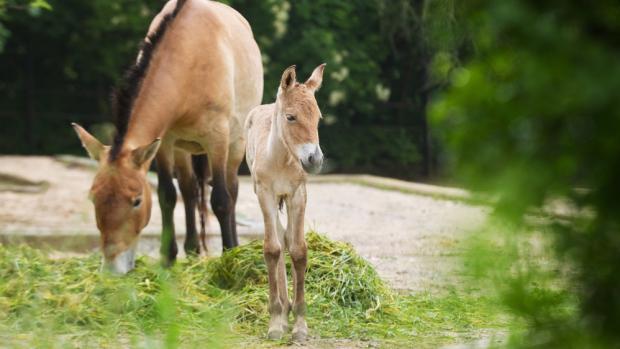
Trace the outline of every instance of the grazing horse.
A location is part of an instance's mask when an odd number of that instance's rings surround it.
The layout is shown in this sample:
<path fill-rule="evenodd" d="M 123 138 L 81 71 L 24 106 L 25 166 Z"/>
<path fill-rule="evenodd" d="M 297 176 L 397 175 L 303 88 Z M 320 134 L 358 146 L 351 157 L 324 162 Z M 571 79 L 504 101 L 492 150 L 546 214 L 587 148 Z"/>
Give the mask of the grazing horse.
<path fill-rule="evenodd" d="M 211 188 L 211 206 L 220 224 L 224 249 L 237 246 L 235 215 L 235 206 L 238 190 L 237 172 L 245 151 L 243 127 L 247 113 L 262 101 L 263 77 L 261 56 L 249 24 L 238 12 L 223 4 L 205 0 L 173 0 L 168 2 L 154 20 L 134 66 L 128 71 L 123 82 L 113 97 L 117 131 L 112 146 L 105 146 L 78 125 L 73 125 L 88 154 L 100 163 L 89 194 L 95 206 L 97 227 L 100 231 L 105 267 L 123 274 L 133 268 L 135 249 L 139 233 L 149 221 L 151 209 L 151 193 L 145 175 L 153 159 L 157 162 L 159 200 L 162 216 L 161 254 L 165 264 L 171 264 L 176 258 L 177 248 L 174 236 L 173 211 L 176 201 L 176 192 L 173 182 L 175 168 L 183 196 L 191 197 L 200 187 L 193 178 L 191 154 L 207 154 Z M 196 240 L 193 236 L 191 241 L 185 245 L 187 252 L 196 252 Z M 195 164 L 207 165 L 205 156 L 193 159 Z M 193 171 L 199 180 L 201 170 L 194 167 Z M 187 206 L 193 211 L 196 204 L 195 200 Z M 191 221 L 195 216 L 187 214 Z"/>
<path fill-rule="evenodd" d="M 288 326 L 288 315 L 292 305 L 288 299 L 287 282 L 284 258 L 284 249 L 288 250 L 292 260 L 293 289 L 294 295 L 292 307 L 295 317 L 293 332 L 293 340 L 304 341 L 307 336 L 307 327 L 305 319 L 304 281 L 307 259 L 307 249 L 304 234 L 304 216 L 306 201 L 306 171 L 313 172 L 319 171 L 323 160 L 323 154 L 319 145 L 318 125 L 321 114 L 314 95 L 321 85 L 325 63 L 315 69 L 309 79 L 303 84 L 296 82 L 295 66 L 289 67 L 284 72 L 278 90 L 275 104 L 262 105 L 253 109 L 246 120 L 245 129 L 247 142 L 246 151 L 246 159 L 252 175 L 254 187 L 263 215 L 265 228 L 264 245 L 264 255 L 268 270 L 270 319 L 268 333 L 269 339 L 280 339 Z M 278 216 L 278 210 L 286 203 L 287 227 L 283 229 Z"/>

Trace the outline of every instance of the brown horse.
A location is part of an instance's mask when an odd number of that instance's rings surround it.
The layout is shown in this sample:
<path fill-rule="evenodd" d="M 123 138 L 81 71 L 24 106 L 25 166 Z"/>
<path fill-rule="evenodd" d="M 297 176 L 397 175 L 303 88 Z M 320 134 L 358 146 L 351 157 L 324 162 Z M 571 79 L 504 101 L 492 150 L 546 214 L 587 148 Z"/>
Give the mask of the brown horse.
<path fill-rule="evenodd" d="M 307 327 L 305 317 L 304 284 L 307 250 L 304 234 L 304 216 L 306 201 L 306 171 L 313 172 L 320 170 L 323 159 L 323 154 L 319 145 L 318 125 L 321 114 L 314 95 L 321 85 L 325 64 L 316 68 L 309 79 L 303 85 L 295 81 L 295 66 L 289 67 L 284 71 L 278 91 L 275 104 L 258 106 L 250 112 L 245 125 L 247 142 L 246 159 L 252 174 L 255 192 L 258 198 L 263 215 L 265 228 L 264 245 L 264 255 L 268 269 L 270 322 L 268 332 L 269 339 L 280 339 L 288 325 L 288 315 L 291 308 L 288 297 L 287 280 L 284 259 L 284 249 L 288 250 L 292 259 L 293 291 L 294 298 L 292 307 L 295 317 L 293 332 L 293 340 L 302 341 L 307 337 Z M 278 216 L 278 207 L 286 203 L 287 227 L 283 229 Z"/>
<path fill-rule="evenodd" d="M 263 86 L 261 55 L 248 22 L 237 12 L 224 4 L 203 0 L 170 0 L 154 20 L 136 63 L 126 74 L 124 82 L 114 95 L 117 132 L 112 146 L 105 146 L 78 125 L 73 126 L 90 157 L 99 161 L 99 168 L 89 193 L 95 207 L 97 226 L 100 231 L 105 265 L 116 272 L 125 273 L 133 268 L 134 254 L 139 234 L 149 221 L 151 206 L 151 192 L 145 176 L 152 160 L 156 159 L 158 174 L 158 191 L 163 223 L 161 249 L 163 261 L 168 264 L 175 260 L 177 251 L 174 235 L 173 212 L 176 201 L 176 192 L 173 182 L 173 172 L 175 168 L 183 196 L 191 198 L 196 189 L 191 154 L 207 154 L 212 186 L 211 205 L 220 225 L 224 249 L 237 246 L 235 215 L 235 206 L 238 190 L 237 172 L 244 155 L 245 145 L 243 126 L 247 112 L 261 102 Z M 196 252 L 197 242 L 194 236 L 185 246 L 188 253 Z M 187 205 L 193 212 L 195 201 Z M 197 158 L 203 165 L 206 159 Z"/>

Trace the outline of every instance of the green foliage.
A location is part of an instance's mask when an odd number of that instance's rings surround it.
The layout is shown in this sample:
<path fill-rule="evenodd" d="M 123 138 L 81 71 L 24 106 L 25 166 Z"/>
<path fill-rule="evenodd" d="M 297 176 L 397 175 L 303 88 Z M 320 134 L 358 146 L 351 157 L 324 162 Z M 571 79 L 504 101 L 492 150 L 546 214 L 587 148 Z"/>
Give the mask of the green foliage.
<path fill-rule="evenodd" d="M 99 272 L 99 256 L 50 260 L 40 251 L 25 247 L 0 247 L 0 341 L 7 347 L 65 347 L 70 346 L 105 347 L 238 347 L 244 344 L 265 345 L 264 338 L 268 320 L 266 271 L 260 242 L 254 242 L 227 252 L 220 258 L 183 260 L 169 270 L 161 270 L 153 260 L 140 258 L 134 271 L 121 278 Z M 313 335 L 320 338 L 348 338 L 354 340 L 377 340 L 389 347 L 432 347 L 461 340 L 478 338 L 481 333 L 507 326 L 498 307 L 487 297 L 449 291 L 446 295 L 438 296 L 429 294 L 397 295 L 387 287 L 368 263 L 357 255 L 350 245 L 331 241 L 315 233 L 308 233 L 309 259 L 306 283 L 307 319 Z"/>
<path fill-rule="evenodd" d="M 52 8 L 46 0 L 0 0 L 0 54 L 2 54 L 6 40 L 10 36 L 10 32 L 4 24 L 10 17 L 12 11 L 27 11 L 29 15 L 35 17 L 39 14 L 41 10 L 51 10 Z"/>
<path fill-rule="evenodd" d="M 5 153 L 51 153 L 68 152 L 79 143 L 68 126 L 72 121 L 85 122 L 86 126 L 110 121 L 108 101 L 112 87 L 123 72 L 135 59 L 140 41 L 145 34 L 152 17 L 159 11 L 161 4 L 158 0 L 130 1 L 102 1 L 55 0 L 49 1 L 52 11 L 40 11 L 35 19 L 26 11 L 14 11 L 3 23 L 12 33 L 5 45 L 5 52 L 0 55 L 0 112 L 7 127 L 0 128 L 0 149 Z M 75 147 L 75 153 L 81 150 Z"/>
<path fill-rule="evenodd" d="M 282 71 L 293 63 L 297 65 L 299 79 L 305 79 L 318 64 L 327 63 L 324 85 L 317 95 L 324 117 L 321 128 L 322 140 L 333 170 L 354 172 L 367 171 L 412 178 L 427 173 L 432 161 L 431 141 L 426 118 L 427 97 L 445 82 L 448 70 L 458 61 L 456 48 L 463 40 L 439 41 L 433 37 L 451 38 L 456 26 L 452 0 L 353 1 L 303 0 L 299 1 L 271 0 L 266 1 L 228 0 L 229 4 L 242 13 L 250 23 L 263 55 L 265 70 L 264 102 L 273 103 Z M 0 73 L 4 78 L 0 83 L 0 109 L 9 127 L 0 130 L 0 153 L 83 153 L 69 125 L 73 120 L 89 127 L 110 121 L 108 102 L 109 92 L 126 67 L 135 60 L 138 44 L 145 34 L 152 18 L 162 7 L 161 0 L 124 0 L 68 1 L 50 0 L 53 11 L 42 11 L 34 22 L 29 14 L 18 12 L 7 19 L 5 26 L 13 33 L 0 60 Z M 432 62 L 444 64 L 440 74 L 429 75 L 428 68 Z"/>
<path fill-rule="evenodd" d="M 553 238 L 559 260 L 576 271 L 570 278 L 575 283 L 555 292 L 548 286 L 534 287 L 533 283 L 545 277 L 538 275 L 522 279 L 514 275 L 511 296 L 507 298 L 515 312 L 522 314 L 534 325 L 529 340 L 520 344 L 536 342 L 545 347 L 578 347 L 585 342 L 595 345 L 611 345 L 620 341 L 617 330 L 620 326 L 620 238 L 620 206 L 617 199 L 620 194 L 617 179 L 620 175 L 620 108 L 617 92 L 620 87 L 620 66 L 616 63 L 620 49 L 620 27 L 615 19 L 620 12 L 620 5 L 613 1 L 602 1 L 585 5 L 577 1 L 545 1 L 477 1 L 469 3 L 465 8 L 477 54 L 465 66 L 453 71 L 451 89 L 436 100 L 432 113 L 437 128 L 445 131 L 443 138 L 449 148 L 454 174 L 473 188 L 493 193 L 498 199 L 495 209 L 497 217 L 511 223 L 512 227 L 498 230 L 512 235 L 524 229 L 526 213 L 533 209 L 541 209 L 557 198 L 572 215 L 568 220 L 551 219 L 543 224 Z M 563 294 L 575 294 L 579 310 L 559 318 L 554 316 L 565 302 L 555 300 Z M 513 245 L 520 239 L 510 239 L 508 245 L 522 252 L 526 247 Z M 522 264 L 522 257 L 509 260 L 512 267 Z M 529 272 L 537 272 L 539 266 L 530 266 Z M 539 321 L 540 316 L 554 321 Z M 563 279 L 558 271 L 554 277 Z"/>

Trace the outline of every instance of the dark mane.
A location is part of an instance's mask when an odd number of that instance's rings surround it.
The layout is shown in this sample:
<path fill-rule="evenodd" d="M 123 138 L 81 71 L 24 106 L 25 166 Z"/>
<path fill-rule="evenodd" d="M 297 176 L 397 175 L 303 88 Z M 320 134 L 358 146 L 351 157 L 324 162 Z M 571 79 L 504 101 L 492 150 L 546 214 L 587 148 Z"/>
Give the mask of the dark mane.
<path fill-rule="evenodd" d="M 139 60 L 125 72 L 122 80 L 119 85 L 112 94 L 112 109 L 115 120 L 116 132 L 110 152 L 109 157 L 109 161 L 114 161 L 118 156 L 122 147 L 126 133 L 134 102 L 140 90 L 141 84 L 147 72 L 155 50 L 162 39 L 171 22 L 177 15 L 187 0 L 178 0 L 175 8 L 172 13 L 166 14 L 162 19 L 156 30 L 145 38 L 141 45 L 141 55 Z"/>

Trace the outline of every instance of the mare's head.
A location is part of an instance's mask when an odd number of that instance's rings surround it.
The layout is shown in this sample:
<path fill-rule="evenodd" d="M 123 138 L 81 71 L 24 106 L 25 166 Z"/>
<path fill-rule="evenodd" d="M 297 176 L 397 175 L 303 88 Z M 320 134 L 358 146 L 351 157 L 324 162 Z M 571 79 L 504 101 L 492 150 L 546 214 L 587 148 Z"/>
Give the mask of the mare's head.
<path fill-rule="evenodd" d="M 315 93 L 321 86 L 325 64 L 320 64 L 313 72 L 308 80 L 304 83 L 296 82 L 295 66 L 291 66 L 285 70 L 282 76 L 276 99 L 276 121 L 280 139 L 282 139 L 291 154 L 298 160 L 307 172 L 320 172 L 323 160 L 323 154 L 319 144 L 318 126 L 321 113 L 315 98 Z"/>
<path fill-rule="evenodd" d="M 99 162 L 99 166 L 88 195 L 95 207 L 96 223 L 101 235 L 101 244 L 103 256 L 103 268 L 123 275 L 135 267 L 135 251 L 139 233 L 147 224 L 150 218 L 151 208 L 151 189 L 146 177 L 149 166 L 159 147 L 159 138 L 151 143 L 132 150 L 122 150 L 114 156 L 110 156 L 110 147 L 105 146 L 85 130 L 77 124 L 73 124 L 74 129 L 91 158 Z"/>

